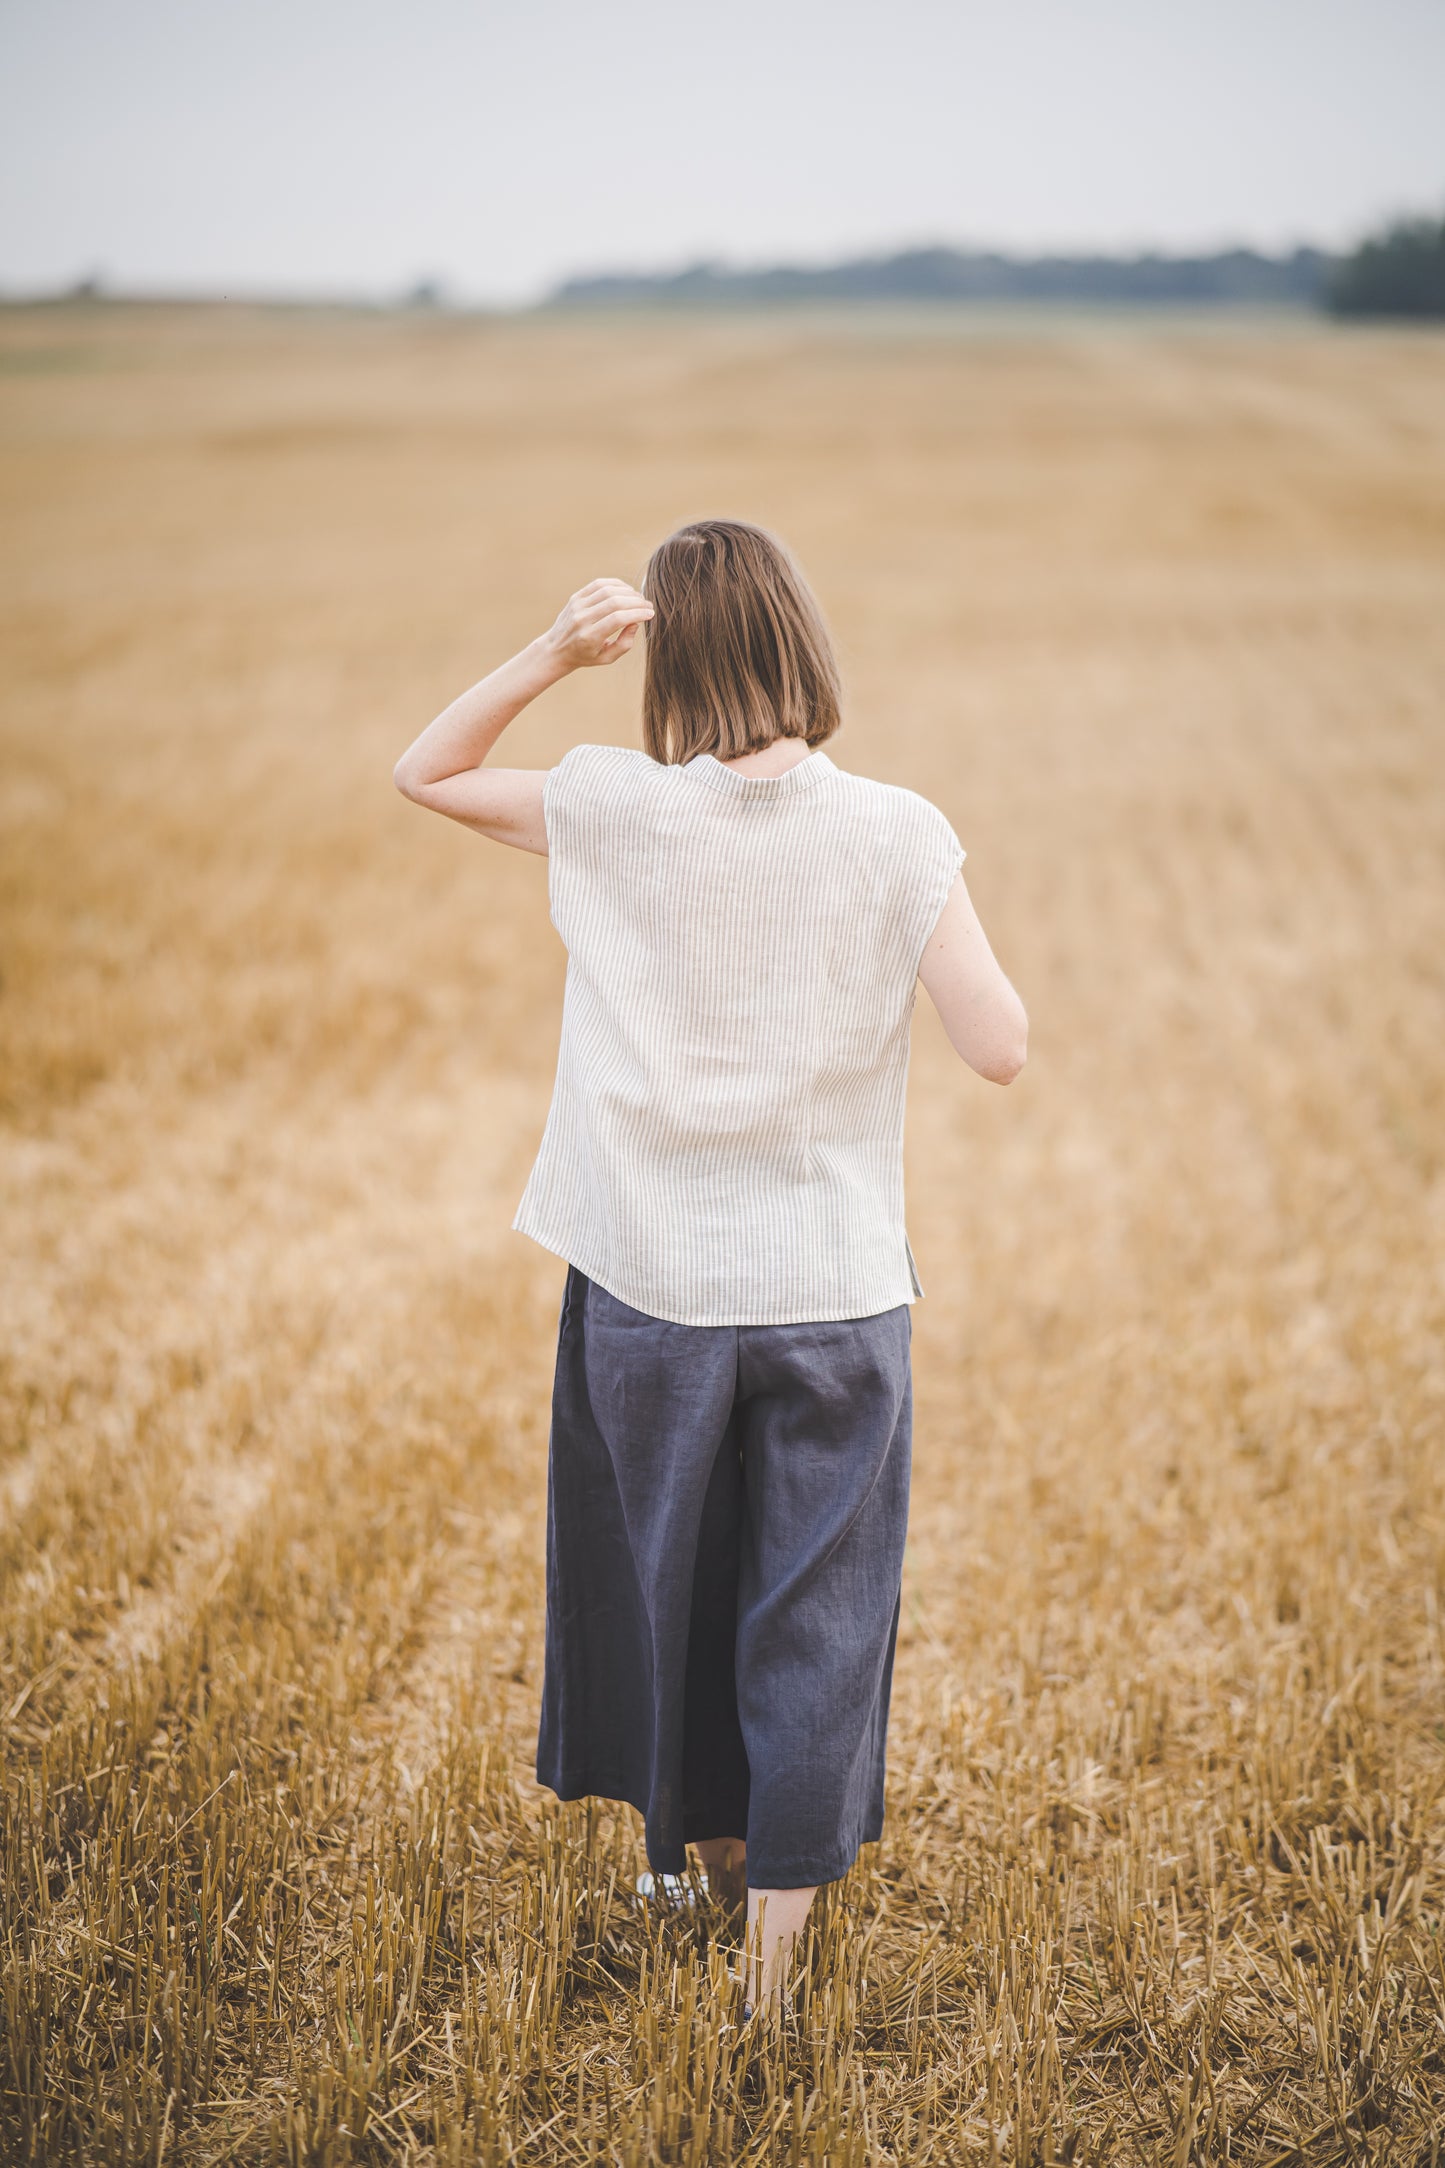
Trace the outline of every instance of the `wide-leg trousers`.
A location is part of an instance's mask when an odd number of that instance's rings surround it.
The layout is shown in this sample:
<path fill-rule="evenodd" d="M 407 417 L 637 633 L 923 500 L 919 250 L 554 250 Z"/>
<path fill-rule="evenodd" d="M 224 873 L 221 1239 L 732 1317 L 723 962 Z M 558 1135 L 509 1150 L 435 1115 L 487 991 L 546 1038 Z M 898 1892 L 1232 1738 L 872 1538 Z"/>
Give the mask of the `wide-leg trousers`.
<path fill-rule="evenodd" d="M 750 1884 L 793 1889 L 837 1879 L 882 1831 L 886 1730 L 899 1608 L 911 1460 L 911 1314 L 908 1304 L 869 1318 L 777 1326 L 685 1326 L 636 1311 L 570 1266 L 562 1299 L 549 1447 L 546 1655 L 536 1774 L 564 1800 L 594 1795 L 631 1802 L 644 1816 L 648 1858 L 656 1873 L 682 1872 L 687 1842 L 745 1836 Z"/>

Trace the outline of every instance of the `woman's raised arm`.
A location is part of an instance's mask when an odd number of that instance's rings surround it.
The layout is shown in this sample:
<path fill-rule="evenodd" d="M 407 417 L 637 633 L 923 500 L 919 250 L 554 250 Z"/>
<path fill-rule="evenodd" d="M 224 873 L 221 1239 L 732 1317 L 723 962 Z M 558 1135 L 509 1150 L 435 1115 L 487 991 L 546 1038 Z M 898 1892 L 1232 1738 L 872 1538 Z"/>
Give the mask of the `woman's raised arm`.
<path fill-rule="evenodd" d="M 548 850 L 541 797 L 546 771 L 482 767 L 503 730 L 528 703 L 574 669 L 613 663 L 633 645 L 639 627 L 653 615 L 651 604 L 629 582 L 602 577 L 572 595 L 551 629 L 457 698 L 432 721 L 395 764 L 395 787 L 412 801 L 463 823 L 489 838 L 545 856 Z"/>

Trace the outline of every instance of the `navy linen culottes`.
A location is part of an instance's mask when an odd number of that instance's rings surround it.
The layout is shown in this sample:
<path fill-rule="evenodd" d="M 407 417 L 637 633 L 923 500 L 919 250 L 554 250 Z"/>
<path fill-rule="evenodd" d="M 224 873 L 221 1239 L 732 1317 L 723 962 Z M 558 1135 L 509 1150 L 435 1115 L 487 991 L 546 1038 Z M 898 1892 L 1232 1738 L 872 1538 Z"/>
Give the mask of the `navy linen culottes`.
<path fill-rule="evenodd" d="M 687 1842 L 745 1835 L 749 1882 L 760 1889 L 805 1887 L 839 1878 L 882 1828 L 885 1736 L 898 1615 L 911 1460 L 911 1316 L 908 1304 L 865 1319 L 777 1326 L 693 1327 L 657 1319 L 630 1307 L 569 1266 L 561 1312 L 549 1451 L 546 1658 L 536 1774 L 564 1800 L 596 1795 L 629 1801 L 645 1816 L 647 1855 L 655 1873 L 682 1872 Z"/>

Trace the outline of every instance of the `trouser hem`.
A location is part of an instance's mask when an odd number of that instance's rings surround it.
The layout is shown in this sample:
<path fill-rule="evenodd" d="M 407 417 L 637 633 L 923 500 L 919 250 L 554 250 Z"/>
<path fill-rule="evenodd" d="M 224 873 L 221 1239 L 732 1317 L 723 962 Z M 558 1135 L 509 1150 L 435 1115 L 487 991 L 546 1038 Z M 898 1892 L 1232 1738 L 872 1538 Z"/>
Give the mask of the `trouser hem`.
<path fill-rule="evenodd" d="M 852 1868 L 864 1843 L 876 1842 L 881 1832 L 873 1832 L 859 1840 L 849 1852 L 818 1858 L 772 1860 L 747 1854 L 746 1870 L 749 1887 L 770 1890 L 786 1890 L 820 1886 L 844 1878 Z M 630 1806 L 646 1819 L 646 1802 L 625 1780 L 615 1777 L 561 1773 L 546 1775 L 537 1771 L 537 1781 L 566 1804 L 593 1797 Z M 677 1844 L 646 1844 L 649 1865 L 654 1873 L 682 1874 L 687 1871 L 687 1845 L 716 1840 L 707 1835 L 691 1835 Z M 741 1838 L 746 1843 L 745 1832 L 738 1829 L 719 1829 L 717 1837 Z"/>
<path fill-rule="evenodd" d="M 689 1835 L 675 1842 L 660 1842 L 646 1832 L 647 1788 L 615 1775 L 563 1773 L 545 1774 L 539 1769 L 537 1782 L 566 1804 L 592 1798 L 631 1806 L 644 1820 L 644 1841 L 649 1866 L 654 1874 L 679 1875 L 687 1873 L 687 1844 L 710 1841 L 708 1836 Z M 718 1834 L 741 1837 L 747 1816 L 738 1817 L 738 1827 L 721 1830 Z"/>
<path fill-rule="evenodd" d="M 644 1817 L 646 1812 L 645 1789 L 641 1795 L 628 1781 L 618 1777 L 587 1775 L 577 1776 L 564 1773 L 548 1774 L 537 1771 L 537 1781 L 543 1788 L 551 1790 L 560 1801 L 571 1803 L 593 1797 L 630 1806 Z"/>
<path fill-rule="evenodd" d="M 750 1855 L 746 1861 L 748 1889 L 784 1891 L 815 1887 L 843 1879 L 855 1864 L 861 1844 L 845 1855 L 835 1855 L 830 1859 L 767 1861 L 755 1862 Z"/>

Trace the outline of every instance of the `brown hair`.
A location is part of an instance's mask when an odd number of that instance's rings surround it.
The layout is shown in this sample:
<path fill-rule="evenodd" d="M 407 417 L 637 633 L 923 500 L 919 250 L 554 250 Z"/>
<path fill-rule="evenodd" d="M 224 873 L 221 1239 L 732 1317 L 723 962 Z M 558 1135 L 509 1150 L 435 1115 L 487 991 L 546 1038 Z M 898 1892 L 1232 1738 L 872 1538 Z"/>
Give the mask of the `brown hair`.
<path fill-rule="evenodd" d="M 642 737 L 647 751 L 662 764 L 678 764 L 706 752 L 727 760 L 787 736 L 818 746 L 838 729 L 841 720 L 838 669 L 822 613 L 800 570 L 782 543 L 763 529 L 738 521 L 708 518 L 680 528 L 654 550 L 641 584 L 656 613 L 646 628 Z"/>

